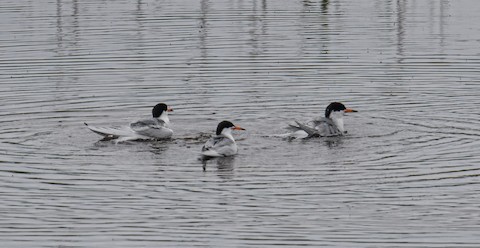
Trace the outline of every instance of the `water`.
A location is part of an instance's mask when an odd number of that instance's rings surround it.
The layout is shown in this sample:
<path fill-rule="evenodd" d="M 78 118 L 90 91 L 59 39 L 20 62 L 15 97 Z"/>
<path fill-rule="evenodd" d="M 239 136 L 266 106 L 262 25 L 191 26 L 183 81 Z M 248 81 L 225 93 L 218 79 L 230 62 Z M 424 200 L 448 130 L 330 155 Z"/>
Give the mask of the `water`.
<path fill-rule="evenodd" d="M 5 0 L 0 7 L 0 117 L 0 239 L 4 247 L 231 247 L 285 246 L 372 247 L 479 247 L 480 161 L 478 150 L 480 143 L 479 77 L 480 3 L 473 0 L 451 1 L 175 1 L 21 1 Z M 164 101 L 176 110 L 170 116 L 176 136 L 172 141 L 117 144 L 97 141 L 101 138 L 84 127 L 84 121 L 96 125 L 121 125 L 149 115 L 152 105 Z M 305 121 L 322 114 L 330 101 L 340 101 L 359 112 L 345 116 L 347 137 L 290 141 L 269 136 L 283 133 L 293 119 Z M 234 133 L 239 145 L 239 154 L 233 158 L 209 161 L 204 170 L 198 156 L 203 141 L 224 118 L 248 130 Z"/>

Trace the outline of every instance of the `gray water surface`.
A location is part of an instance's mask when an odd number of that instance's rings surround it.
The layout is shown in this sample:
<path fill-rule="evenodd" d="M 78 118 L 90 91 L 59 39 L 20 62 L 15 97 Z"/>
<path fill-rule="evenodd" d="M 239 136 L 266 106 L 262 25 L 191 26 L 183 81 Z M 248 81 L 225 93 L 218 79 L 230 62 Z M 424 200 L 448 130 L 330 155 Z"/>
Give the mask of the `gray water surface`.
<path fill-rule="evenodd" d="M 3 0 L 0 5 L 0 238 L 2 247 L 294 247 L 480 247 L 480 24 L 480 2 L 474 0 L 442 1 L 356 1 L 245 1 L 151 0 L 125 1 Z M 170 141 L 113 143 L 97 141 L 101 138 L 85 128 L 84 122 L 100 126 L 118 126 L 149 116 L 152 105 L 164 101 L 176 110 L 170 116 L 175 134 Z M 307 121 L 322 114 L 331 101 L 340 101 L 359 112 L 345 116 L 348 135 L 344 137 L 288 141 L 278 137 L 293 120 Z M 236 157 L 208 161 L 205 167 L 198 159 L 202 144 L 223 118 L 248 129 L 234 134 L 238 141 L 239 153 Z"/>

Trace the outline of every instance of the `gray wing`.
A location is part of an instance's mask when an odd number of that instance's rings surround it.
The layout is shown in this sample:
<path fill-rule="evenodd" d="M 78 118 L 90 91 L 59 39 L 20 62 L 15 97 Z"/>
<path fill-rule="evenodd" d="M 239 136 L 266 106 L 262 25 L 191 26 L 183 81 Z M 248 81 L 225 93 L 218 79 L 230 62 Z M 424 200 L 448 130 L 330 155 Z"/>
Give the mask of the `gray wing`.
<path fill-rule="evenodd" d="M 153 128 L 161 126 L 165 126 L 165 123 L 162 121 L 157 119 L 153 119 L 153 118 L 151 119 L 146 119 L 137 121 L 130 124 L 130 126 L 134 131 L 141 130 L 152 127 Z"/>
<path fill-rule="evenodd" d="M 296 131 L 301 130 L 308 134 L 307 138 L 316 136 L 327 137 L 334 136 L 343 135 L 341 131 L 339 130 L 338 129 L 331 119 L 326 118 L 322 117 L 323 118 L 316 119 L 308 123 L 304 124 L 300 123 L 301 122 L 295 121 L 297 126 L 293 125 L 289 125 L 289 129 Z"/>
<path fill-rule="evenodd" d="M 202 154 L 206 156 L 218 157 L 219 156 L 228 156 L 236 154 L 237 150 L 237 147 L 235 142 L 227 138 L 221 137 L 212 137 L 206 142 L 202 148 Z"/>
<path fill-rule="evenodd" d="M 295 121 L 298 126 L 298 130 L 302 130 L 306 132 L 308 135 L 308 137 L 311 137 L 317 135 L 317 130 L 314 128 L 308 126 L 297 121 Z M 294 127 L 296 126 L 291 126 Z"/>
<path fill-rule="evenodd" d="M 333 136 L 344 135 L 343 134 L 336 126 L 331 119 L 323 117 L 312 121 L 313 125 L 317 131 L 317 133 L 321 136 L 327 136 L 325 137 Z"/>
<path fill-rule="evenodd" d="M 207 142 L 203 145 L 202 150 L 202 152 L 205 151 L 209 150 L 213 148 L 216 142 L 217 143 L 219 140 L 219 138 L 215 137 L 213 137 L 206 141 Z"/>
<path fill-rule="evenodd" d="M 166 123 L 161 120 L 155 119 L 144 119 L 146 120 L 141 120 L 130 124 L 130 127 L 136 134 L 153 138 L 160 139 L 169 138 L 173 135 L 173 131 L 170 128 L 166 127 Z"/>
<path fill-rule="evenodd" d="M 130 136 L 133 134 L 130 129 L 123 127 L 124 128 L 104 127 L 97 127 L 89 125 L 86 123 L 84 123 L 90 130 L 109 139 L 115 139 L 119 137 L 126 136 Z"/>

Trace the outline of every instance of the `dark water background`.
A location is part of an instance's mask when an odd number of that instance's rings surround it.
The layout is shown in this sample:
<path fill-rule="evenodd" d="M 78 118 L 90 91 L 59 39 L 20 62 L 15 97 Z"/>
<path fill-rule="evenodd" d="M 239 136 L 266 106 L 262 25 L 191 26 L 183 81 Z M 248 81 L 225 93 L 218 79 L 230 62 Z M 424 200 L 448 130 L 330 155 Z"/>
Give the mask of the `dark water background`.
<path fill-rule="evenodd" d="M 240 1 L 156 0 L 52 1 L 2 0 L 0 8 L 0 240 L 3 247 L 257 247 L 261 246 L 364 247 L 480 247 L 480 214 L 480 2 L 475 0 L 319 1 Z M 99 137 L 85 128 L 83 122 L 99 125 L 120 125 L 149 116 L 152 105 L 164 101 L 176 110 L 170 117 L 176 135 L 172 141 L 116 144 L 98 141 Z M 285 132 L 285 127 L 294 119 L 305 121 L 322 114 L 330 101 L 340 101 L 360 112 L 344 117 L 349 135 L 341 138 L 289 141 L 268 136 Z M 209 161 L 204 172 L 198 158 L 203 139 L 222 119 L 228 119 L 248 130 L 236 133 L 240 153 L 234 158 Z"/>

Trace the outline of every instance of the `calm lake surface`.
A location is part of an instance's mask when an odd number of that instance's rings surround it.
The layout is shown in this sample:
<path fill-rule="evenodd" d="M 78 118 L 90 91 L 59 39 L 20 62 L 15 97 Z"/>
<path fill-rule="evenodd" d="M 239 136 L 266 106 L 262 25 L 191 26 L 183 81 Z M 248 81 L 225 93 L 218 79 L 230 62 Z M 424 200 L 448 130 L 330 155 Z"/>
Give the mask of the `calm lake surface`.
<path fill-rule="evenodd" d="M 2 247 L 261 247 L 480 247 L 480 0 L 431 0 L 267 1 L 147 0 L 129 1 L 1 0 L 0 7 L 0 240 Z M 84 122 L 99 126 L 120 126 L 150 115 L 151 107 L 163 101 L 176 110 L 170 116 L 175 134 L 170 141 L 115 143 L 97 141 L 101 138 L 87 129 Z M 326 106 L 334 100 L 359 111 L 345 116 L 346 137 L 287 141 L 278 137 L 293 120 L 306 121 L 323 114 Z M 202 144 L 224 118 L 248 130 L 234 133 L 239 145 L 239 154 L 232 158 L 209 160 L 205 167 L 198 159 Z"/>

